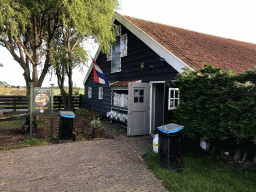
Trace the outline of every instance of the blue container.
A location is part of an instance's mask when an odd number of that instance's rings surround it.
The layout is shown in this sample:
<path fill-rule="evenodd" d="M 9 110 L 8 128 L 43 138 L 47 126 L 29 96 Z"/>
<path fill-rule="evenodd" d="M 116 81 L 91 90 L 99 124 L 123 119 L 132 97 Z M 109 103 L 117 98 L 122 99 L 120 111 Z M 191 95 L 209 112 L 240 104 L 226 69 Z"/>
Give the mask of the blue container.
<path fill-rule="evenodd" d="M 73 133 L 72 135 L 73 129 L 73 119 L 75 118 L 75 114 L 71 111 L 60 111 L 60 116 L 59 133 L 59 139 L 62 140 L 68 140 L 73 139 L 74 141 Z"/>
<path fill-rule="evenodd" d="M 159 164 L 163 167 L 169 169 L 173 169 L 178 171 L 183 169 L 182 147 L 182 141 L 184 137 L 184 126 L 172 123 L 170 124 L 165 125 L 158 127 L 157 126 L 159 137 L 159 141 L 158 156 Z"/>

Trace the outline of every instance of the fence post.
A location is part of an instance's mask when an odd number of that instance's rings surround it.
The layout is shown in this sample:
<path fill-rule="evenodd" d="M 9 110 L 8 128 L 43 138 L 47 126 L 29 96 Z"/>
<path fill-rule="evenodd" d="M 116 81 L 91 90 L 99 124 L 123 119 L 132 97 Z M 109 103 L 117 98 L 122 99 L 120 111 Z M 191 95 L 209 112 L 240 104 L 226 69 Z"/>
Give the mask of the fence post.
<path fill-rule="evenodd" d="M 32 125 L 33 117 L 33 109 L 34 95 L 34 83 L 32 82 L 28 83 L 30 84 L 30 134 L 29 138 L 31 141 L 32 137 L 32 129 L 33 123 Z"/>
<path fill-rule="evenodd" d="M 82 94 L 80 94 L 79 101 L 79 108 L 81 108 L 82 104 Z"/>
<path fill-rule="evenodd" d="M 58 96 L 58 108 L 60 111 L 60 96 Z"/>
<path fill-rule="evenodd" d="M 14 96 L 14 112 L 16 112 L 16 96 Z"/>
<path fill-rule="evenodd" d="M 51 90 L 50 88 L 51 92 L 51 122 L 50 133 L 50 137 L 52 141 L 53 139 L 53 107 L 54 103 L 53 102 L 53 97 L 54 93 L 53 92 L 54 88 L 53 90 L 54 86 L 53 88 L 54 84 L 51 84 Z"/>

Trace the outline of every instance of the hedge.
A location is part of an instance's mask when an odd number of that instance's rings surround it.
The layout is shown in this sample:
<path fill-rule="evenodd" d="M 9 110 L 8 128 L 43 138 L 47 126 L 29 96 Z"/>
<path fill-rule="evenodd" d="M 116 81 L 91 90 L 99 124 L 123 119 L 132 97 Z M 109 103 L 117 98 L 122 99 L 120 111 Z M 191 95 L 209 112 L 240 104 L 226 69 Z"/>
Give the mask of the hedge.
<path fill-rule="evenodd" d="M 194 138 L 201 138 L 208 142 L 218 141 L 222 141 L 231 137 L 235 138 L 236 142 L 238 143 L 244 139 L 250 140 L 256 143 L 256 118 L 256 107 L 255 103 L 256 99 L 256 69 L 250 69 L 245 72 L 236 74 L 231 70 L 224 71 L 221 67 L 213 67 L 210 63 L 205 63 L 204 67 L 196 71 L 192 71 L 185 67 L 184 73 L 178 74 L 177 79 L 179 83 L 180 97 L 180 103 L 178 108 L 174 112 L 174 122 L 185 126 L 187 136 Z"/>

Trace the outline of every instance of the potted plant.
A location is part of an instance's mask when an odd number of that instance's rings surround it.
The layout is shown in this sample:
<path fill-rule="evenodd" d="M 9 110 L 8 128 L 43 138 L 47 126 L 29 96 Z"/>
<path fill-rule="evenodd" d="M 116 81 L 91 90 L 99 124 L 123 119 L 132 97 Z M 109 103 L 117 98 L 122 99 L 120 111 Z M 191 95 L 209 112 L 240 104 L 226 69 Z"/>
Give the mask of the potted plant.
<path fill-rule="evenodd" d="M 75 128 L 74 132 L 73 130 L 74 140 L 80 140 L 84 137 L 84 133 L 82 129 L 78 127 L 76 128 Z"/>
<path fill-rule="evenodd" d="M 102 137 L 104 129 L 104 127 L 103 127 L 101 122 L 99 118 L 95 119 L 95 117 L 90 123 L 90 125 L 92 129 L 92 133 L 93 137 L 98 138 L 98 137 Z"/>

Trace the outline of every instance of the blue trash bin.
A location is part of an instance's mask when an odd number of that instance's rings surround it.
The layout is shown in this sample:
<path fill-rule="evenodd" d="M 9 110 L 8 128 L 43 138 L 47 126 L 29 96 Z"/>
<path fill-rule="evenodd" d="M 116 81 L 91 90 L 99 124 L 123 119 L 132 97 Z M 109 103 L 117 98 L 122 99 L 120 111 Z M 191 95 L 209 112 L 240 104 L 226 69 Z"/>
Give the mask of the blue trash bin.
<path fill-rule="evenodd" d="M 75 117 L 75 114 L 71 111 L 60 111 L 60 116 L 59 133 L 59 139 L 62 140 L 68 140 L 73 139 L 73 133 L 72 135 L 73 129 L 73 121 Z"/>
<path fill-rule="evenodd" d="M 167 169 L 182 170 L 183 168 L 182 147 L 182 141 L 184 137 L 184 126 L 172 123 L 170 124 L 165 125 L 158 127 L 157 126 L 159 136 L 158 155 L 159 164 L 163 167 Z"/>

